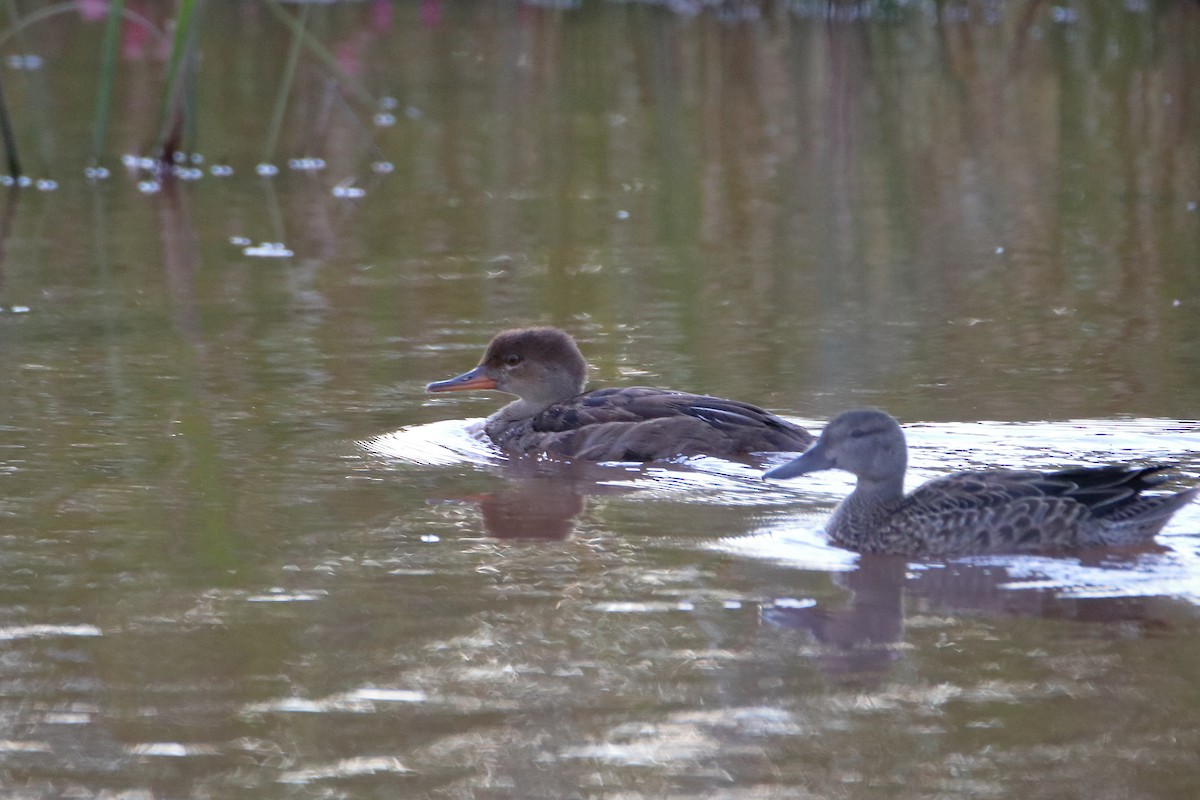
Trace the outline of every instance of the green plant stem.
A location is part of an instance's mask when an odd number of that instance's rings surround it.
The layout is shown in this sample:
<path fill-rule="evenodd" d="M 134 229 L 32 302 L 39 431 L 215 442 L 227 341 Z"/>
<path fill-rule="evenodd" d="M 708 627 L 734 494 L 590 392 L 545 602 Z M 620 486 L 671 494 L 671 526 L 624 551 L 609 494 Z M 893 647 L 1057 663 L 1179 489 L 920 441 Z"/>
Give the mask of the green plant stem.
<path fill-rule="evenodd" d="M 195 41 L 191 34 L 192 24 L 198 0 L 181 0 L 164 84 L 156 146 L 160 158 L 168 164 L 179 145 L 182 126 L 184 84 L 180 70 L 185 58 L 190 57 Z"/>
<path fill-rule="evenodd" d="M 98 164 L 103 160 L 111 112 L 122 14 L 124 10 L 124 0 L 114 0 L 109 8 L 109 13 L 102 46 L 99 84 L 97 93 L 96 112 L 93 132 L 92 153 L 92 164 Z"/>
<path fill-rule="evenodd" d="M 263 0 L 264 4 L 278 18 L 291 28 L 294 34 L 302 37 L 305 44 L 314 55 L 335 77 L 339 82 L 345 86 L 363 103 L 373 108 L 376 104 L 376 100 L 359 81 L 344 71 L 338 63 L 336 57 L 322 44 L 308 33 L 297 19 L 283 9 L 277 0 Z M 304 4 L 304 10 L 308 9 L 308 4 Z"/>
<path fill-rule="evenodd" d="M 0 78 L 0 137 L 2 137 L 5 155 L 8 167 L 9 174 L 18 178 L 22 173 L 15 137 L 12 126 L 5 94 L 3 88 L 3 82 Z"/>
<path fill-rule="evenodd" d="M 293 35 L 280 87 L 276 97 L 262 159 L 262 163 L 270 163 L 274 156 L 279 134 L 281 130 L 284 116 L 300 53 L 306 34 L 306 26 L 310 6 L 306 3 L 301 10 L 299 19 L 293 29 Z"/>

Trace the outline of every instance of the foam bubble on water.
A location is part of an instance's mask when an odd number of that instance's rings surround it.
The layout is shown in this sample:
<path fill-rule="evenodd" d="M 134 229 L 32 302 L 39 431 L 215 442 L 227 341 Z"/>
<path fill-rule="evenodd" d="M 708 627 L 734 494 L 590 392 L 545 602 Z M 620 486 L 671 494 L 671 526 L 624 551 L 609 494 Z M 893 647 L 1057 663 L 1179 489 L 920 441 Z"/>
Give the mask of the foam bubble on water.
<path fill-rule="evenodd" d="M 40 55 L 32 54 L 15 54 L 8 57 L 6 64 L 14 70 L 27 71 L 36 71 L 41 69 L 45 64 L 44 60 Z"/>
<path fill-rule="evenodd" d="M 282 243 L 274 242 L 264 242 L 255 246 L 248 246 L 243 248 L 243 254 L 250 257 L 269 258 L 284 258 L 294 256 L 293 252 Z"/>
<path fill-rule="evenodd" d="M 296 171 L 308 171 L 312 172 L 324 170 L 327 164 L 324 159 L 313 157 L 300 158 L 290 159 L 288 163 L 289 169 Z"/>

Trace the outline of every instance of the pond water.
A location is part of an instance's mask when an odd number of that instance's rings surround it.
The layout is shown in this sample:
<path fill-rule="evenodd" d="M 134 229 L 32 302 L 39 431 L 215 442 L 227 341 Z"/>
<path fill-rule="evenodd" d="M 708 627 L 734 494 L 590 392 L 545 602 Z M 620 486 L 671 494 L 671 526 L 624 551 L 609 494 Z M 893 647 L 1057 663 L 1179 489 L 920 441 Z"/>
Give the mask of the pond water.
<path fill-rule="evenodd" d="M 519 324 L 558 324 L 577 335 L 599 385 L 657 385 L 746 399 L 816 428 L 845 407 L 879 404 L 905 423 L 912 449 L 910 484 L 965 467 L 1165 462 L 1181 486 L 1200 480 L 1200 14 L 1196 3 L 1006 3 L 344 4 L 310 9 L 306 25 L 380 104 L 359 104 L 308 49 L 302 52 L 276 151 L 267 147 L 269 123 L 291 33 L 257 3 L 204 5 L 196 114 L 197 173 L 159 180 L 134 162 L 155 135 L 164 51 L 156 38 L 124 33 L 108 180 L 85 179 L 102 21 L 60 12 L 6 41 L 5 86 L 25 164 L 43 184 L 9 191 L 0 212 L 0 792 L 20 798 L 872 798 L 876 797 L 1193 798 L 1200 777 L 1200 503 L 1183 509 L 1145 550 L 924 562 L 861 556 L 827 545 L 820 526 L 851 482 L 838 472 L 767 484 L 760 471 L 785 459 L 596 465 L 509 461 L 472 432 L 504 399 L 495 393 L 424 394 L 424 385 L 471 368 L 494 331 Z M 127 2 L 159 25 L 162 7 Z"/>

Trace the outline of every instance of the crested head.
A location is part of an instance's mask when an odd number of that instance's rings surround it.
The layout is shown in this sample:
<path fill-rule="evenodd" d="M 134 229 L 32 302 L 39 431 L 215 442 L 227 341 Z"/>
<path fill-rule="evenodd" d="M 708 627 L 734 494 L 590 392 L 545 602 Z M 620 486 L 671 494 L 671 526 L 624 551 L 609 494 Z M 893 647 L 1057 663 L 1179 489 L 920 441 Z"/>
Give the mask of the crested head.
<path fill-rule="evenodd" d="M 492 339 L 480 363 L 473 369 L 454 378 L 429 384 L 426 388 L 431 392 L 444 392 L 474 389 L 494 389 L 516 395 L 525 401 L 524 410 L 537 410 L 580 394 L 586 382 L 587 364 L 572 337 L 560 329 L 549 327 L 506 330 Z"/>
<path fill-rule="evenodd" d="M 552 327 L 538 327 L 504 331 L 496 335 L 489 344 L 481 363 L 496 379 L 498 389 L 535 401 L 543 397 L 549 402 L 566 399 L 582 392 L 587 378 L 587 363 L 573 338 L 563 330 Z"/>

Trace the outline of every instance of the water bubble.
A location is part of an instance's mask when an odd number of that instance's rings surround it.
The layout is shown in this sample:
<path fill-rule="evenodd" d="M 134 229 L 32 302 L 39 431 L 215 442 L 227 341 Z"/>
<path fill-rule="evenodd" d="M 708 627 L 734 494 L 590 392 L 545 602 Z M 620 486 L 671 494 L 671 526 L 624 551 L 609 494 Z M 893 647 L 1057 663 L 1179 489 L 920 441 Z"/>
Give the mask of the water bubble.
<path fill-rule="evenodd" d="M 190 160 L 192 164 L 197 165 L 204 163 L 205 159 L 202 154 L 198 153 L 194 153 L 190 155 Z"/>
<path fill-rule="evenodd" d="M 260 163 L 255 168 L 257 174 L 261 176 L 273 176 L 277 175 L 279 171 L 278 167 L 272 164 Z"/>
<path fill-rule="evenodd" d="M 85 176 L 90 180 L 104 180 L 110 177 L 110 172 L 107 168 L 100 166 L 96 167 L 89 167 L 85 168 Z"/>
<path fill-rule="evenodd" d="M 238 246 L 247 246 L 251 244 L 251 240 L 248 238 L 240 236 L 232 236 L 228 238 L 231 245 Z"/>
<path fill-rule="evenodd" d="M 133 154 L 125 154 L 121 156 L 121 163 L 128 168 L 134 168 L 138 165 L 139 157 Z"/>
<path fill-rule="evenodd" d="M 186 162 L 188 158 L 187 154 L 180 151 L 176 151 L 171 154 L 171 159 L 174 163 L 179 164 Z"/>
<path fill-rule="evenodd" d="M 801 609 L 813 607 L 817 605 L 816 600 L 809 598 L 805 598 L 801 599 L 785 597 L 786 598 L 778 598 L 771 604 L 778 608 L 788 608 Z"/>
<path fill-rule="evenodd" d="M 325 168 L 326 162 L 320 158 L 310 157 L 302 158 L 290 159 L 288 163 L 290 169 L 297 171 L 318 171 Z"/>
<path fill-rule="evenodd" d="M 435 534 L 422 534 L 419 539 L 423 542 L 429 543 L 440 542 L 440 537 Z"/>
<path fill-rule="evenodd" d="M 215 164 L 210 167 L 210 174 L 216 177 L 228 177 L 233 175 L 234 173 L 232 166 L 226 165 Z"/>
<path fill-rule="evenodd" d="M 17 185 L 20 187 L 29 187 L 33 185 L 33 179 L 28 176 L 22 175 L 16 179 Z"/>
<path fill-rule="evenodd" d="M 152 194 L 156 193 L 161 189 L 161 185 L 157 181 L 150 180 L 146 181 L 140 181 L 137 185 L 138 191 L 144 194 Z"/>
<path fill-rule="evenodd" d="M 390 127 L 395 125 L 397 121 L 395 115 L 388 113 L 377 113 L 374 117 L 374 124 L 378 127 Z"/>
<path fill-rule="evenodd" d="M 0 177 L 0 185 L 8 187 L 14 185 L 14 179 L 10 175 L 4 175 Z"/>
<path fill-rule="evenodd" d="M 1057 6 L 1051 9 L 1051 16 L 1054 21 L 1061 24 L 1072 24 L 1078 22 L 1079 18 L 1079 12 L 1071 8 L 1061 6 Z"/>
<path fill-rule="evenodd" d="M 138 168 L 148 171 L 157 172 L 159 164 L 156 159 L 144 156 L 138 158 L 137 163 Z"/>
<path fill-rule="evenodd" d="M 1005 247 L 1003 246 L 997 246 L 995 249 L 995 254 L 999 255 L 1005 253 Z"/>
<path fill-rule="evenodd" d="M 14 305 L 9 308 L 10 313 L 18 314 L 29 313 L 30 307 L 22 305 Z"/>
<path fill-rule="evenodd" d="M 293 256 L 293 252 L 281 243 L 264 242 L 257 246 L 248 246 L 243 249 L 243 254 L 250 257 L 280 258 Z"/>
<path fill-rule="evenodd" d="M 386 110 L 393 110 L 397 108 L 399 104 L 396 98 L 388 96 L 384 96 L 379 98 L 378 104 L 379 108 Z"/>
<path fill-rule="evenodd" d="M 628 219 L 630 215 L 627 210 L 618 210 L 616 213 L 616 218 L 620 220 L 624 220 Z"/>
<path fill-rule="evenodd" d="M 52 179 L 38 179 L 36 182 L 36 186 L 37 190 L 45 192 L 49 191 L 53 191 L 57 189 L 58 185 L 56 181 Z"/>
<path fill-rule="evenodd" d="M 394 171 L 394 166 L 391 162 L 383 161 L 375 161 L 371 166 L 372 171 L 378 174 L 388 174 Z"/>
<path fill-rule="evenodd" d="M 339 185 L 334 187 L 332 191 L 333 196 L 341 198 L 360 198 L 365 196 L 365 190 L 359 187 L 349 186 L 343 186 Z"/>
<path fill-rule="evenodd" d="M 7 63 L 10 68 L 18 70 L 32 71 L 41 69 L 44 65 L 44 60 L 41 56 L 33 54 L 15 54 L 8 57 Z"/>
<path fill-rule="evenodd" d="M 1188 212 L 1196 212 L 1198 205 L 1196 201 L 1188 201 L 1186 204 L 1186 208 Z"/>

